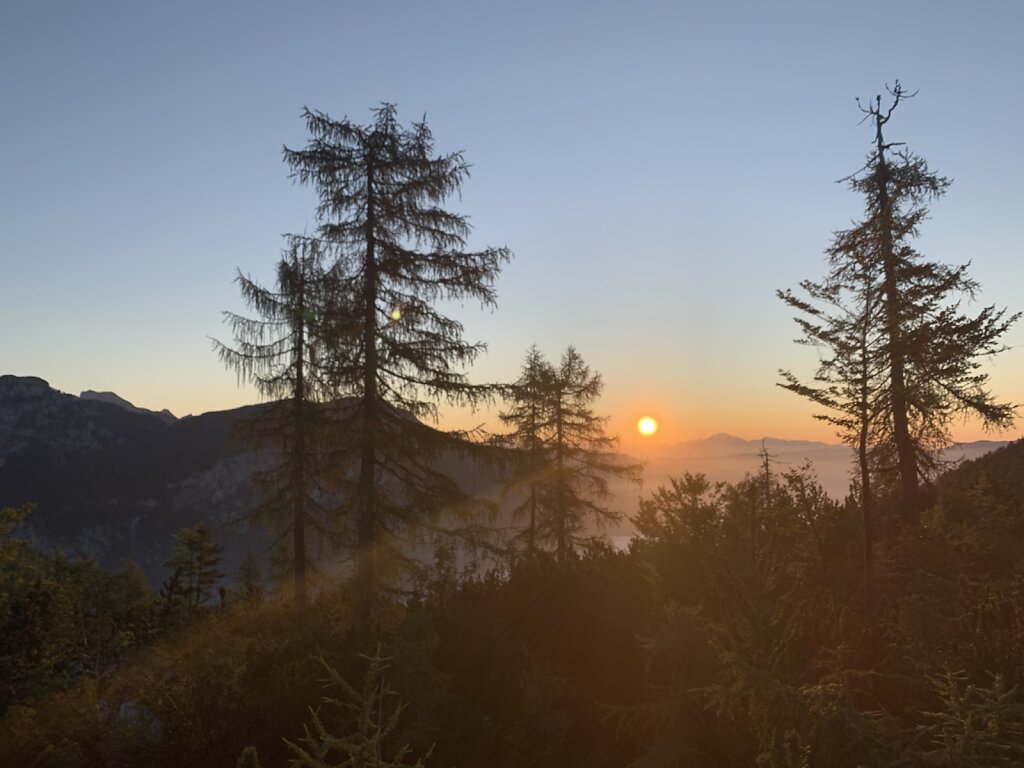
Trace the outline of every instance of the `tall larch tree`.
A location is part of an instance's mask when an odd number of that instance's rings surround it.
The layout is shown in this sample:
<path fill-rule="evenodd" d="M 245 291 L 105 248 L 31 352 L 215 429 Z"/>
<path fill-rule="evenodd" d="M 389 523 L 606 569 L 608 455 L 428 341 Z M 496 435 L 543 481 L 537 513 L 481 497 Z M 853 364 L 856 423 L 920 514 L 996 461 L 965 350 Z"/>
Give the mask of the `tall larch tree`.
<path fill-rule="evenodd" d="M 595 538 L 583 535 L 588 523 L 599 525 L 620 520 L 622 515 L 606 505 L 610 496 L 609 478 L 639 481 L 640 466 L 624 462 L 617 450 L 618 439 L 605 431 L 608 418 L 596 415 L 592 407 L 604 388 L 600 374 L 592 371 L 574 347 L 569 346 L 557 366 L 552 366 L 535 348 L 529 350 L 520 380 L 512 388 L 512 407 L 503 413 L 503 422 L 516 428 L 512 436 L 528 454 L 524 457 L 528 470 L 526 485 L 530 493 L 526 503 L 531 513 L 527 536 L 538 546 L 542 542 L 552 545 L 558 562 L 566 563 L 578 547 Z"/>
<path fill-rule="evenodd" d="M 599 373 L 593 372 L 573 346 L 569 346 L 562 356 L 550 388 L 549 402 L 551 426 L 550 449 L 553 471 L 548 513 L 545 517 L 543 528 L 553 538 L 559 562 L 566 562 L 578 545 L 586 543 L 588 537 L 582 535 L 588 521 L 601 525 L 621 519 L 621 515 L 606 504 L 610 494 L 608 483 L 609 477 L 639 482 L 641 465 L 624 463 L 617 450 L 618 438 L 606 432 L 608 417 L 595 415 L 593 406 L 603 390 L 603 380 Z"/>
<path fill-rule="evenodd" d="M 435 154 L 432 134 L 424 120 L 402 128 L 393 105 L 385 104 L 373 111 L 373 121 L 367 126 L 306 109 L 304 116 L 311 139 L 303 150 L 284 149 L 285 159 L 299 183 L 312 185 L 318 193 L 318 236 L 328 251 L 339 278 L 331 295 L 332 338 L 331 377 L 337 395 L 352 399 L 333 429 L 337 460 L 336 487 L 354 502 L 356 626 L 370 628 L 380 555 L 386 552 L 400 556 L 401 540 L 408 532 L 445 529 L 440 514 L 471 510 L 473 504 L 456 483 L 437 468 L 440 456 L 467 448 L 466 435 L 436 431 L 423 422 L 437 422 L 439 402 L 474 403 L 493 395 L 493 388 L 469 383 L 464 371 L 485 348 L 483 343 L 465 341 L 461 323 L 443 314 L 437 303 L 446 300 L 474 300 L 486 307 L 495 305 L 494 282 L 511 253 L 506 248 L 466 249 L 470 228 L 465 217 L 441 207 L 468 177 L 469 168 L 461 153 Z"/>
<path fill-rule="evenodd" d="M 524 500 L 512 510 L 517 517 L 526 517 L 527 525 L 520 538 L 527 554 L 532 556 L 537 550 L 538 517 L 545 504 L 546 477 L 548 469 L 548 445 L 552 422 L 550 396 L 556 376 L 555 369 L 534 345 L 528 352 L 517 381 L 511 385 L 505 397 L 507 408 L 499 413 L 499 420 L 513 431 L 503 436 L 503 442 L 515 451 L 514 472 L 509 487 L 517 493 L 525 493 Z"/>
<path fill-rule="evenodd" d="M 337 533 L 329 528 L 328 510 L 324 508 L 321 478 L 324 471 L 323 435 L 326 418 L 324 409 L 317 407 L 330 393 L 320 361 L 323 357 L 324 296 L 331 279 L 325 268 L 317 240 L 292 235 L 277 267 L 276 287 L 269 289 L 239 272 L 237 279 L 244 301 L 258 315 L 254 319 L 226 311 L 225 318 L 235 337 L 233 346 L 213 341 L 222 361 L 237 372 L 240 380 L 251 381 L 267 402 L 235 426 L 243 440 L 274 457 L 273 467 L 256 472 L 255 480 L 264 495 L 255 516 L 268 524 L 279 546 L 290 546 L 295 607 L 301 616 L 308 603 L 306 577 L 308 563 L 307 535 L 311 529 L 324 538 Z"/>
<path fill-rule="evenodd" d="M 982 360 L 1005 349 L 999 340 L 1018 316 L 989 305 L 973 316 L 961 312 L 961 300 L 975 298 L 979 285 L 967 275 L 967 265 L 953 267 L 925 260 L 911 245 L 928 213 L 927 204 L 943 195 L 951 182 L 931 171 L 925 160 L 885 137 L 885 130 L 896 109 L 912 96 L 897 82 L 889 91 L 890 103 L 884 107 L 880 95 L 861 109 L 874 131 L 873 146 L 862 169 L 848 178 L 851 188 L 865 198 L 865 219 L 836 239 L 849 264 L 856 262 L 869 265 L 879 278 L 879 311 L 872 321 L 881 343 L 880 386 L 872 395 L 873 422 L 870 430 L 876 486 L 893 491 L 905 524 L 914 525 L 918 519 L 922 502 L 919 486 L 936 472 L 938 451 L 951 445 L 950 426 L 957 417 L 978 417 L 986 427 L 1001 428 L 1011 425 L 1015 411 L 1011 404 L 998 402 L 987 387 L 988 375 L 981 370 Z"/>

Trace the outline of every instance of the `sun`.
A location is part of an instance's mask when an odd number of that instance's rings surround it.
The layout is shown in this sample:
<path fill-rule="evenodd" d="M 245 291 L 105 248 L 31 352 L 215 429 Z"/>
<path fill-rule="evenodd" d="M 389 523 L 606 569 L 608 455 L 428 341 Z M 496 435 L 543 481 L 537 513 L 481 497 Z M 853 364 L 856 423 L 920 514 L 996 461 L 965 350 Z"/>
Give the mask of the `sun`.
<path fill-rule="evenodd" d="M 658 428 L 658 423 L 653 417 L 646 416 L 637 421 L 637 429 L 641 435 L 648 436 L 655 434 Z"/>

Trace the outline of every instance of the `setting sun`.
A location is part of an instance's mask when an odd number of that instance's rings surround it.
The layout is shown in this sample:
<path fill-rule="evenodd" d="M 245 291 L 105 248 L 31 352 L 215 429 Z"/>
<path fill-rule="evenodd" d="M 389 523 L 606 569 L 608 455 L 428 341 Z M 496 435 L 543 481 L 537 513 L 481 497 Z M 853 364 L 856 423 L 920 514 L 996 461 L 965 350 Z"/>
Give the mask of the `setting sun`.
<path fill-rule="evenodd" d="M 642 435 L 647 436 L 653 435 L 658 430 L 658 424 L 656 420 L 646 415 L 637 422 L 637 429 Z"/>

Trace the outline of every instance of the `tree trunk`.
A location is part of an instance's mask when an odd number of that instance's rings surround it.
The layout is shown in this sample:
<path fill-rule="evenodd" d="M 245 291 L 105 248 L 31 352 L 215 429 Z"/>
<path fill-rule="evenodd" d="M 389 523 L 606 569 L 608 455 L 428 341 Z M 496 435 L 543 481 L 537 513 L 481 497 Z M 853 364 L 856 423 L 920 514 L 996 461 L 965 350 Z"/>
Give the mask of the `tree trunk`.
<path fill-rule="evenodd" d="M 569 560 L 569 547 L 567 527 L 567 517 L 570 511 L 566 508 L 568 501 L 568 494 L 565 490 L 564 485 L 567 481 L 565 476 L 564 465 L 565 440 L 562 407 L 563 392 L 559 389 L 555 404 L 556 442 L 556 470 L 558 478 L 556 504 L 556 543 L 557 559 L 559 563 L 564 565 Z"/>
<path fill-rule="evenodd" d="M 870 468 L 868 458 L 868 429 L 865 421 L 860 432 L 858 447 L 858 457 L 861 479 L 861 501 L 863 525 L 863 554 L 865 617 L 869 627 L 873 630 L 874 598 L 874 559 L 873 555 L 875 522 L 871 486 Z"/>
<path fill-rule="evenodd" d="M 366 251 L 365 256 L 364 317 L 363 342 L 366 356 L 363 377 L 363 411 L 360 473 L 357 488 L 357 510 L 356 531 L 357 537 L 355 583 L 355 623 L 358 632 L 369 632 L 372 623 L 375 586 L 374 561 L 375 536 L 377 396 L 377 321 L 376 314 L 377 292 L 377 267 L 375 257 L 373 174 L 372 164 L 367 165 L 367 216 L 365 228 Z"/>
<path fill-rule="evenodd" d="M 893 246 L 892 202 L 889 192 L 890 171 L 885 158 L 885 146 L 882 133 L 883 119 L 879 113 L 876 117 L 876 137 L 877 167 L 875 172 L 879 243 L 883 260 L 883 291 L 886 307 L 887 352 L 889 360 L 893 438 L 897 454 L 900 494 L 900 509 L 903 520 L 909 526 L 915 525 L 918 519 L 918 472 L 915 449 L 909 428 L 907 391 L 905 375 L 906 352 L 903 341 L 900 307 L 903 300 L 899 294 L 897 274 L 897 259 Z"/>
<path fill-rule="evenodd" d="M 306 574 L 306 559 L 304 525 L 306 514 L 305 508 L 306 424 L 304 365 L 305 347 L 305 306 L 306 302 L 304 266 L 300 261 L 297 265 L 298 295 L 297 300 L 296 379 L 294 396 L 295 420 L 295 459 L 292 482 L 295 495 L 294 500 L 293 535 L 294 597 L 296 613 L 301 617 L 305 614 L 307 607 Z"/>
<path fill-rule="evenodd" d="M 538 433 L 539 429 L 538 424 L 539 418 L 535 402 L 530 404 L 530 427 L 532 431 L 530 438 L 530 472 L 534 475 L 531 479 L 529 507 L 530 511 L 527 544 L 528 555 L 531 559 L 535 556 L 536 536 L 537 493 L 536 474 L 540 468 L 541 456 Z"/>

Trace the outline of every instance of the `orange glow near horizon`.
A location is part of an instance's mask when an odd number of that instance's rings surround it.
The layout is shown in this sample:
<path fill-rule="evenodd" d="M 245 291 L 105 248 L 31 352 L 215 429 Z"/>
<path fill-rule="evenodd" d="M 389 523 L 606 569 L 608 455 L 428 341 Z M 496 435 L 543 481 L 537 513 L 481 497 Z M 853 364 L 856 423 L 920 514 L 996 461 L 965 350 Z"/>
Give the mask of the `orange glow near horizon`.
<path fill-rule="evenodd" d="M 812 417 L 819 409 L 787 393 L 761 398 L 750 397 L 738 403 L 736 398 L 714 408 L 707 405 L 712 399 L 710 395 L 673 398 L 648 388 L 623 391 L 598 403 L 594 412 L 609 419 L 606 427 L 608 434 L 620 437 L 622 451 L 649 452 L 690 440 L 706 438 L 717 433 L 725 433 L 749 440 L 766 438 L 813 440 L 834 444 L 841 442 L 831 426 Z M 232 409 L 260 402 L 259 397 L 250 384 L 239 388 L 233 376 L 225 376 L 212 361 L 208 378 L 183 379 L 165 378 L 154 384 L 138 381 L 134 387 L 112 378 L 83 376 L 81 380 L 64 379 L 52 374 L 42 376 L 57 390 L 75 394 L 85 389 L 113 391 L 139 407 L 158 411 L 167 408 L 176 416 Z M 429 424 L 444 429 L 468 429 L 480 427 L 500 434 L 504 428 L 496 417 L 504 404 L 491 402 L 476 409 L 442 406 L 439 422 Z M 1023 437 L 1024 417 L 1014 427 L 1003 431 L 986 431 L 977 420 L 954 423 L 951 432 L 955 442 L 970 442 L 980 440 L 1009 441 Z M 657 432 L 648 435 L 639 430 L 639 421 L 657 412 Z"/>

